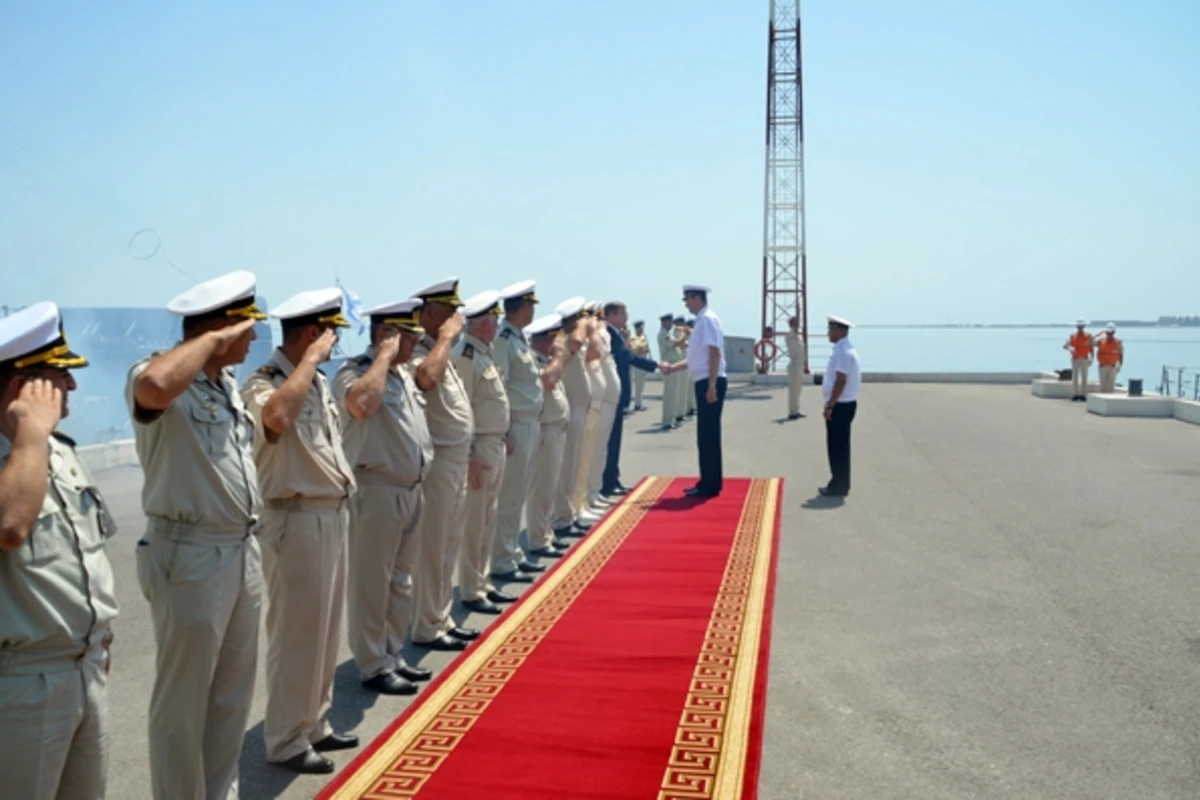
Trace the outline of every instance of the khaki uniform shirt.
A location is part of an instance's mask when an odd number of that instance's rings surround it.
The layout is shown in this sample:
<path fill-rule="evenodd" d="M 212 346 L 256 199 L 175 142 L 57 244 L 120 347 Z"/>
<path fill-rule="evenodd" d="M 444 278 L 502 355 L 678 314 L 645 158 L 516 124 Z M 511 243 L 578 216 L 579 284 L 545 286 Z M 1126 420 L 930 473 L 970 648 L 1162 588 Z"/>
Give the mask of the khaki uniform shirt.
<path fill-rule="evenodd" d="M 332 388 L 341 417 L 343 440 L 346 456 L 354 470 L 371 474 L 402 487 L 414 486 L 425 479 L 434 457 L 433 444 L 412 375 L 402 368 L 390 368 L 385 382 L 382 406 L 367 419 L 359 420 L 350 415 L 346 407 L 346 397 L 352 385 L 369 370 L 375 358 L 374 348 L 369 346 L 365 354 L 345 361 L 336 373 Z"/>
<path fill-rule="evenodd" d="M 427 424 L 435 447 L 466 447 L 471 443 L 474 433 L 474 422 L 470 403 L 462 379 L 451 358 L 441 383 L 431 391 L 423 393 Z M 437 343 L 429 336 L 425 334 L 416 346 L 408 366 L 410 373 L 415 375 L 417 369 Z"/>
<path fill-rule="evenodd" d="M 144 514 L 173 522 L 216 529 L 248 528 L 260 516 L 262 504 L 253 452 L 255 425 L 239 394 L 231 368 L 222 371 L 214 383 L 201 371 L 189 387 L 160 413 L 138 416 L 133 395 L 133 382 L 149 363 L 149 357 L 133 365 L 126 386 L 126 401 L 132 417 L 137 451 L 145 475 L 142 496 Z"/>
<path fill-rule="evenodd" d="M 564 341 L 564 368 L 562 380 L 571 408 L 582 411 L 587 409 L 591 402 L 591 385 L 585 361 L 586 345 L 577 352 L 572 352 L 569 346 Z"/>
<path fill-rule="evenodd" d="M 795 332 L 789 330 L 786 335 L 786 342 L 787 352 L 790 362 L 800 365 L 804 363 L 804 349 L 802 337 L 799 331 Z"/>
<path fill-rule="evenodd" d="M 543 405 L 540 415 L 540 423 L 544 426 L 549 426 L 565 424 L 569 421 L 570 407 L 563 380 L 559 379 L 551 390 L 543 390 Z M 534 353 L 540 370 L 544 370 L 551 361 L 540 353 Z"/>
<path fill-rule="evenodd" d="M 324 374 L 317 370 L 305 398 L 299 418 L 273 443 L 268 440 L 262 417 L 265 406 L 272 396 L 291 376 L 295 367 L 281 349 L 276 349 L 266 363 L 247 378 L 242 389 L 242 397 L 256 425 L 255 457 L 264 500 L 284 500 L 294 498 L 336 498 L 349 496 L 355 490 L 355 481 L 344 452 L 339 414 L 333 400 Z"/>
<path fill-rule="evenodd" d="M 70 662 L 110 636 L 110 623 L 118 614 L 113 572 L 104 547 L 117 528 L 88 469 L 77 456 L 72 440 L 56 432 L 49 440 L 49 485 L 38 518 L 25 542 L 14 551 L 0 551 L 0 675 L 12 661 L 27 660 L 31 668 L 57 660 Z M 0 433 L 0 471 L 6 466 L 11 452 L 11 442 Z"/>
<path fill-rule="evenodd" d="M 611 345 L 611 335 L 606 324 L 601 333 L 602 349 L 601 347 L 602 356 L 600 360 L 601 370 L 605 380 L 603 399 L 606 403 L 615 404 L 619 403 L 621 391 L 620 384 L 620 378 L 612 352 Z"/>
<path fill-rule="evenodd" d="M 464 335 L 454 349 L 452 361 L 462 379 L 473 415 L 475 436 L 502 436 L 508 433 L 510 422 L 510 409 L 503 379 L 492 357 L 492 347 L 470 335 Z"/>
<path fill-rule="evenodd" d="M 680 360 L 680 355 L 676 346 L 676 342 L 671 329 L 660 329 L 657 338 L 657 342 L 661 359 L 669 363 L 673 363 Z"/>
<path fill-rule="evenodd" d="M 492 358 L 499 370 L 507 392 L 511 416 L 514 421 L 536 419 L 540 413 L 543 402 L 539 368 L 533 351 L 522 332 L 505 319 L 501 324 L 497 337 L 492 346 Z"/>

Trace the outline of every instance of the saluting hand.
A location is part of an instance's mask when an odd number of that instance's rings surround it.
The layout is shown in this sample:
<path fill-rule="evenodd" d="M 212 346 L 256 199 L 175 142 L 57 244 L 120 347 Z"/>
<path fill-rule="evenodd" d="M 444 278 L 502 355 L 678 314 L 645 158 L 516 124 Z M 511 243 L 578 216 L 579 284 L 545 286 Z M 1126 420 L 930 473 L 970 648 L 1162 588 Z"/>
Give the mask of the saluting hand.
<path fill-rule="evenodd" d="M 315 340 L 309 345 L 305 352 L 305 358 L 311 363 L 315 365 L 322 364 L 330 358 L 334 346 L 338 340 L 338 335 L 336 331 L 331 329 L 327 329 Z"/>
<path fill-rule="evenodd" d="M 62 390 L 45 378 L 31 378 L 24 383 L 20 390 L 17 399 L 10 404 L 7 413 L 8 421 L 12 428 L 19 434 L 27 432 L 32 436 L 39 439 L 49 437 L 61 419 L 62 409 Z"/>
<path fill-rule="evenodd" d="M 378 347 L 379 359 L 389 362 L 397 355 L 399 349 L 400 339 L 400 333 L 398 329 L 393 326 L 389 325 L 384 327 L 381 333 L 381 338 Z"/>
<path fill-rule="evenodd" d="M 455 313 L 450 316 L 442 325 L 439 329 L 438 336 L 439 340 L 448 341 L 455 339 L 463 329 L 464 319 L 462 315 Z"/>
<path fill-rule="evenodd" d="M 256 320 L 252 319 L 245 319 L 235 324 L 209 332 L 214 342 L 214 354 L 221 355 L 228 351 L 231 345 L 254 327 Z"/>

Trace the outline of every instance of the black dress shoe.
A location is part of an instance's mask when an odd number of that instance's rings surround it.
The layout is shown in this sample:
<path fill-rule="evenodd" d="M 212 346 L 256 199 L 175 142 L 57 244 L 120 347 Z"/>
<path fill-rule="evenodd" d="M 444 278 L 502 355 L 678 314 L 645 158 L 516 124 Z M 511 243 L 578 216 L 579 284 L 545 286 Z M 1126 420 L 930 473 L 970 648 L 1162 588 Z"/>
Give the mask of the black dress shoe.
<path fill-rule="evenodd" d="M 532 583 L 534 580 L 533 576 L 519 569 L 510 573 L 493 573 L 492 577 L 501 581 L 513 583 Z"/>
<path fill-rule="evenodd" d="M 540 557 L 557 558 L 561 557 L 562 552 L 552 545 L 547 547 L 530 550 L 528 554 Z"/>
<path fill-rule="evenodd" d="M 363 682 L 363 687 L 386 695 L 414 695 L 418 690 L 416 686 L 404 677 L 394 672 L 388 671 L 378 674 Z"/>
<path fill-rule="evenodd" d="M 479 613 L 497 615 L 502 612 L 500 607 L 487 599 L 474 599 L 463 603 L 464 607 L 472 611 Z"/>
<path fill-rule="evenodd" d="M 819 487 L 818 491 L 821 496 L 830 497 L 844 497 L 848 496 L 848 491 L 841 491 L 829 488 L 830 487 Z"/>
<path fill-rule="evenodd" d="M 357 736 L 352 734 L 343 734 L 333 733 L 312 745 L 313 749 L 318 752 L 326 752 L 356 748 L 359 744 L 359 740 Z"/>
<path fill-rule="evenodd" d="M 404 664 L 395 670 L 396 674 L 405 680 L 414 682 L 431 680 L 433 674 L 432 670 L 426 668 Z"/>
<path fill-rule="evenodd" d="M 283 762 L 279 762 L 280 766 L 301 774 L 328 774 L 334 772 L 335 766 L 332 761 L 320 755 L 310 748 L 303 752 Z"/>
<path fill-rule="evenodd" d="M 515 602 L 518 598 L 515 596 L 496 590 L 490 590 L 487 594 L 487 599 L 494 603 L 508 603 Z"/>
<path fill-rule="evenodd" d="M 701 499 L 713 498 L 718 496 L 719 492 L 709 490 L 698 487 L 693 487 L 685 490 L 684 494 L 689 497 Z"/>
<path fill-rule="evenodd" d="M 518 571 L 528 574 L 544 572 L 546 569 L 545 565 L 536 564 L 526 561 L 518 565 Z"/>
<path fill-rule="evenodd" d="M 416 645 L 440 651 L 460 651 L 466 649 L 468 642 L 444 634 L 428 642 L 414 642 Z"/>
<path fill-rule="evenodd" d="M 551 546 L 560 551 L 564 552 L 570 548 L 571 542 L 565 539 L 556 539 L 551 542 Z"/>
<path fill-rule="evenodd" d="M 473 629 L 458 627 L 453 627 L 447 633 L 447 635 L 456 639 L 466 641 L 471 641 L 477 639 L 480 635 L 480 631 Z"/>

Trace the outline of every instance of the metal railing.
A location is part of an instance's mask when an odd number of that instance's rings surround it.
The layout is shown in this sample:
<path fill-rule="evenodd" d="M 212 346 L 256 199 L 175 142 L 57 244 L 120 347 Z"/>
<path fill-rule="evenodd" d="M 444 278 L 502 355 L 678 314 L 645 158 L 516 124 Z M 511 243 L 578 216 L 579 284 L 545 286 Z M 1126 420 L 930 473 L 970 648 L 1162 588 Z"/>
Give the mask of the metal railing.
<path fill-rule="evenodd" d="M 1200 368 L 1194 367 L 1180 367 L 1164 365 L 1162 369 L 1159 392 L 1163 396 L 1173 395 L 1183 398 L 1188 397 L 1189 389 L 1191 394 L 1190 399 L 1200 402 Z"/>

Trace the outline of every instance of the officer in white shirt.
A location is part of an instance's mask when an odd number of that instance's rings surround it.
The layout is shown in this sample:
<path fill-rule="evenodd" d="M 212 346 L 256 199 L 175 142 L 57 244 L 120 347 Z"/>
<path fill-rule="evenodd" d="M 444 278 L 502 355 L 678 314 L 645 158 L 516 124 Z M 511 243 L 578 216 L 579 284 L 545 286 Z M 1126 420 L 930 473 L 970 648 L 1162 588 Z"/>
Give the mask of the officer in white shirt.
<path fill-rule="evenodd" d="M 825 401 L 824 414 L 826 422 L 828 458 L 831 472 L 831 481 L 819 489 L 820 495 L 832 497 L 846 497 L 850 492 L 851 441 L 851 425 L 856 413 L 858 392 L 861 385 L 861 372 L 857 353 L 848 337 L 851 323 L 839 317 L 828 316 L 828 338 L 834 346 L 822 379 L 822 390 Z"/>
<path fill-rule="evenodd" d="M 673 372 L 686 368 L 697 410 L 697 439 L 699 455 L 700 481 L 685 492 L 688 496 L 705 498 L 718 496 L 723 488 L 721 441 L 721 419 L 727 386 L 724 340 L 720 320 L 707 305 L 708 287 L 690 284 L 683 286 L 683 299 L 690 312 L 695 315 L 695 326 L 689 338 L 686 360 L 668 366 L 663 372 Z"/>

